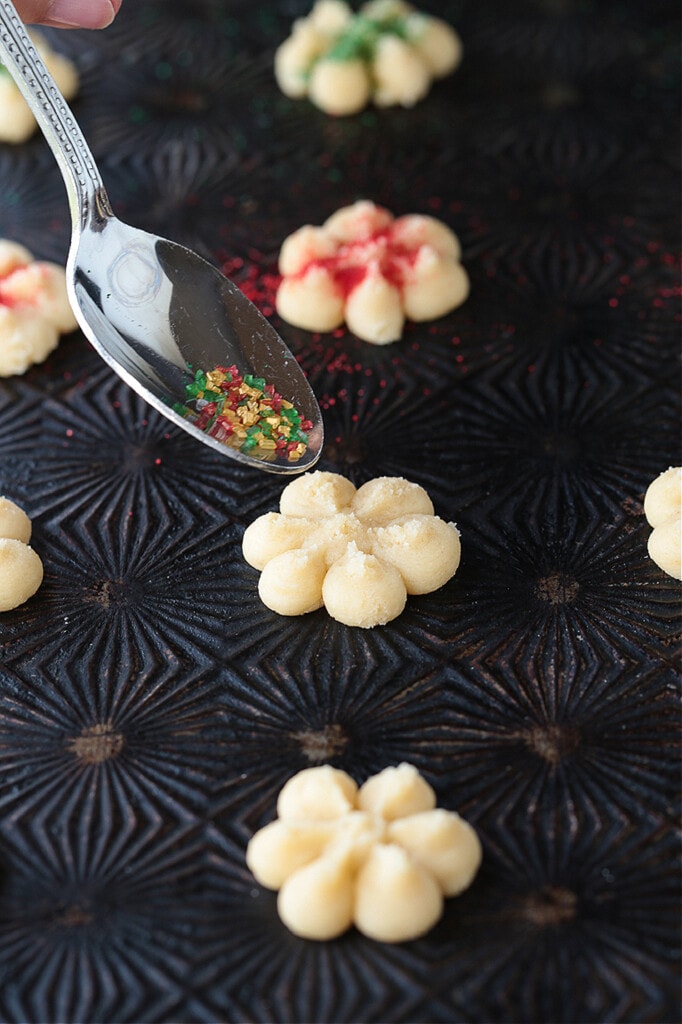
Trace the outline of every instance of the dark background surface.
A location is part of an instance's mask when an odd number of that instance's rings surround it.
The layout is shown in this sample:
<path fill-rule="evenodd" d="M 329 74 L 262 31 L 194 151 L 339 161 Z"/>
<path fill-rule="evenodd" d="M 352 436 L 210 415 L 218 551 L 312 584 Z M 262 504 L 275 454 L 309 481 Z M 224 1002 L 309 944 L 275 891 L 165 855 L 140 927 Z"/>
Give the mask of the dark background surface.
<path fill-rule="evenodd" d="M 647 484 L 681 456 L 679 449 L 679 32 L 677 4 L 564 0 L 424 4 L 457 25 L 466 48 L 463 65 L 413 110 L 371 110 L 341 121 L 279 94 L 272 76 L 273 51 L 308 4 L 130 0 L 107 32 L 49 34 L 78 63 L 83 85 L 74 106 L 121 218 L 187 244 L 218 263 L 272 316 L 278 248 L 287 233 L 359 198 L 441 217 L 460 235 L 473 292 L 463 307 L 434 324 L 408 325 L 402 342 L 376 349 L 343 332 L 315 337 L 273 320 L 304 366 L 324 410 L 327 439 L 320 466 L 362 482 L 377 475 L 403 475 L 427 487 L 439 514 L 459 523 L 463 546 L 462 568 L 438 593 L 411 599 L 402 617 L 372 632 L 345 628 L 321 611 L 292 621 L 269 612 L 257 598 L 257 574 L 241 559 L 241 533 L 256 515 L 276 507 L 282 481 L 223 459 L 169 425 L 114 376 L 77 332 L 42 366 L 0 383 L 0 490 L 29 511 L 46 578 L 35 599 L 0 620 L 0 1020 L 11 1022 L 415 1021 L 670 1022 L 678 1020 L 679 847 L 677 831 L 680 720 L 676 639 L 680 589 L 647 558 L 642 500 Z M 279 787 L 297 769 L 329 761 L 360 779 L 402 759 L 414 762 L 436 789 L 440 805 L 459 810 L 478 828 L 486 854 L 477 880 L 424 939 L 391 948 L 351 932 L 332 944 L 307 943 L 289 935 L 277 918 L 274 895 L 258 888 L 243 864 L 251 833 L 272 817 Z M 21 241 L 40 257 L 65 261 L 70 227 L 63 183 L 46 143 L 38 135 L 20 148 L 0 144 L 0 235 Z"/>

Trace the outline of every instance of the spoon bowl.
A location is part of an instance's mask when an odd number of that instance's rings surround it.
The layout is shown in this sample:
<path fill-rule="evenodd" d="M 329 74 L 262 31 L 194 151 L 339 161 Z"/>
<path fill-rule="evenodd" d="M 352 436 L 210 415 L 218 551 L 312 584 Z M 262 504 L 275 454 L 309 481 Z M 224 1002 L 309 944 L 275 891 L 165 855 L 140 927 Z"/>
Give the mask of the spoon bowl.
<path fill-rule="evenodd" d="M 271 324 L 233 283 L 211 264 L 184 246 L 128 225 L 114 216 L 99 171 L 74 117 L 28 35 L 10 0 L 0 0 L 0 58 L 28 103 L 58 163 L 66 185 L 72 219 L 72 239 L 66 268 L 68 296 L 82 331 L 102 358 L 137 392 L 175 424 L 220 453 L 249 466 L 286 475 L 299 473 L 315 464 L 323 446 L 323 426 L 319 406 L 300 366 Z M 306 427 L 302 454 L 242 441 L 236 434 L 221 441 L 193 421 L 203 422 L 185 391 L 197 372 L 235 366 L 240 374 L 267 382 L 296 412 Z"/>

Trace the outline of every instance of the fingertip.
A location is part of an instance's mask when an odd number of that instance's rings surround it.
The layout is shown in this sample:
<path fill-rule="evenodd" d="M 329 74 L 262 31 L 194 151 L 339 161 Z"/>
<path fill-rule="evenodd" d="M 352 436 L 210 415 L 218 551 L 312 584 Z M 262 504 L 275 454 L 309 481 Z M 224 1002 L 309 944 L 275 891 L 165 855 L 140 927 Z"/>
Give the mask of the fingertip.
<path fill-rule="evenodd" d="M 47 10 L 43 23 L 56 27 L 69 28 L 102 29 L 110 25 L 115 18 L 118 8 L 115 3 L 120 7 L 120 0 L 53 0 Z"/>

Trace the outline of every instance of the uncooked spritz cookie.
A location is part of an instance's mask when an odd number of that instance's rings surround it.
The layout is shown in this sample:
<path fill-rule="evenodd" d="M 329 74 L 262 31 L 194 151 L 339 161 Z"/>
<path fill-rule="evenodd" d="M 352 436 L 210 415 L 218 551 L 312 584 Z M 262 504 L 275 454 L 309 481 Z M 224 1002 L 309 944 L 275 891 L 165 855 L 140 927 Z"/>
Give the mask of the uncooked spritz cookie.
<path fill-rule="evenodd" d="M 55 263 L 34 261 L 32 254 L 22 246 L 10 241 L 0 239 L 0 376 L 4 377 L 23 373 L 33 364 L 42 362 L 57 346 L 60 335 L 75 330 L 77 323 L 67 297 L 65 270 Z"/>
<path fill-rule="evenodd" d="M 297 20 L 288 39 L 278 48 L 275 58 L 275 75 L 282 92 L 293 98 L 307 97 L 326 114 L 341 116 L 357 113 L 371 102 L 380 107 L 396 105 L 411 107 L 427 94 L 433 80 L 450 74 L 460 64 L 462 48 L 459 36 L 445 21 L 420 12 L 402 0 L 373 0 L 361 6 L 357 14 L 342 0 L 318 0 L 307 17 Z"/>
<path fill-rule="evenodd" d="M 258 589 L 262 602 L 273 611 L 286 616 L 302 615 L 324 606 L 333 618 L 347 625 L 368 628 L 387 623 L 403 611 L 408 595 L 426 594 L 438 589 L 453 576 L 460 562 L 460 537 L 456 526 L 437 517 L 427 492 L 419 485 L 398 477 L 377 477 L 356 489 L 352 482 L 338 474 L 316 471 L 297 478 L 283 489 L 279 511 L 260 516 L 245 531 L 242 551 L 247 562 L 261 572 Z"/>
<path fill-rule="evenodd" d="M 37 127 L 37 123 L 27 103 L 16 86 L 13 79 L 4 66 L 0 63 L 0 141 L 17 144 L 23 142 L 33 134 Z M 79 82 L 75 65 L 67 58 L 53 50 L 44 38 L 32 33 L 31 37 L 38 53 L 60 90 L 68 101 L 77 94 Z"/>
<path fill-rule="evenodd" d="M 289 323 L 307 330 L 324 332 L 336 329 L 344 322 L 356 336 L 374 344 L 385 344 L 399 340 L 406 320 L 425 321 L 441 317 L 463 303 L 469 292 L 468 275 L 460 262 L 461 248 L 457 237 L 445 224 L 428 215 L 412 214 L 396 218 L 386 209 L 365 199 L 334 212 L 321 227 L 305 225 L 286 238 L 280 251 L 279 268 L 282 278 L 276 296 L 276 307 L 280 316 Z"/>
<path fill-rule="evenodd" d="M 24 511 L 7 497 L 0 497 L 0 612 L 11 610 L 26 602 L 38 590 L 43 578 L 43 566 L 40 558 L 29 545 L 32 529 L 31 521 Z"/>
<path fill-rule="evenodd" d="M 678 580 L 682 579 L 682 467 L 671 467 L 656 478 L 649 486 L 644 497 L 644 511 L 648 522 L 653 528 L 648 541 L 648 552 L 653 561 L 665 572 Z"/>
<path fill-rule="evenodd" d="M 346 772 L 327 766 L 306 769 L 291 778 L 280 792 L 277 805 L 278 818 L 253 836 L 247 847 L 247 865 L 261 884 L 278 892 L 278 910 L 283 923 L 294 933 L 307 939 L 326 940 L 335 938 L 353 925 L 373 940 L 396 943 L 413 939 L 427 932 L 442 915 L 444 898 L 458 895 L 472 883 L 482 859 L 481 844 L 473 828 L 455 812 L 436 808 L 435 792 L 412 765 L 404 763 L 371 776 L 360 788 Z"/>

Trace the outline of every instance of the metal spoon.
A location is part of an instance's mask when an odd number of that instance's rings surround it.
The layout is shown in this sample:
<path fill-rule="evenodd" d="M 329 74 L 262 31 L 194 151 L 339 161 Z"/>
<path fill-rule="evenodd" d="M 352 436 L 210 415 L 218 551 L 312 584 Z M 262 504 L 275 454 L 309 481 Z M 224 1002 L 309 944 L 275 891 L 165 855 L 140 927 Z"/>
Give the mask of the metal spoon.
<path fill-rule="evenodd" d="M 102 358 L 135 390 L 173 422 L 215 450 L 244 464 L 280 474 L 295 474 L 312 466 L 318 460 L 324 439 L 320 408 L 300 367 L 275 330 L 243 293 L 213 266 L 183 246 L 124 224 L 113 215 L 99 171 L 75 118 L 37 52 L 10 0 L 0 0 L 0 58 L 28 103 L 58 163 L 66 185 L 72 219 L 72 239 L 67 264 L 67 290 L 80 327 Z M 217 440 L 172 408 L 185 405 L 185 387 L 196 371 L 235 364 L 241 373 L 265 379 L 311 423 L 304 455 L 296 462 L 255 449 L 256 455 Z"/>

